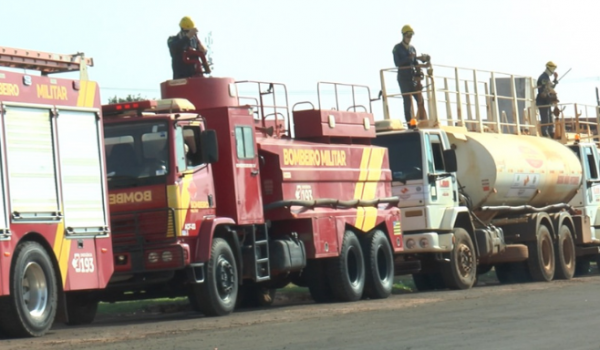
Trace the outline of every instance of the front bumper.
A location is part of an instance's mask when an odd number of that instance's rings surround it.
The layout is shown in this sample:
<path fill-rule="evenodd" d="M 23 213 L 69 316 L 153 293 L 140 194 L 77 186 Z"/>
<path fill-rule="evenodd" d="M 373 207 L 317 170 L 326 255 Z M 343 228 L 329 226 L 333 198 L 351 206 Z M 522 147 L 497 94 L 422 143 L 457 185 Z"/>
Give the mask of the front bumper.
<path fill-rule="evenodd" d="M 410 233 L 405 232 L 403 236 L 405 253 L 444 253 L 451 252 L 453 248 L 453 244 L 454 236 L 452 232 L 444 233 L 432 232 Z"/>

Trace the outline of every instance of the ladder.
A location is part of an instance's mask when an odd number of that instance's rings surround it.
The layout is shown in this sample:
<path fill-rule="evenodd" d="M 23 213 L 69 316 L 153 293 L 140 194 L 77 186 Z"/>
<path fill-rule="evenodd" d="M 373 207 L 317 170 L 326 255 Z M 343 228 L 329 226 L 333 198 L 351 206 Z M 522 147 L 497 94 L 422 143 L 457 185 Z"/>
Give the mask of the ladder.
<path fill-rule="evenodd" d="M 253 276 L 256 282 L 266 281 L 270 279 L 270 266 L 269 257 L 268 234 L 267 225 L 265 224 L 260 226 L 254 225 L 250 228 L 252 241 L 251 246 L 253 250 L 253 263 L 252 270 Z"/>
<path fill-rule="evenodd" d="M 28 69 L 40 71 L 43 76 L 54 73 L 58 73 L 80 71 L 80 80 L 88 80 L 87 70 L 87 66 L 93 66 L 93 59 L 85 57 L 83 53 L 78 53 L 70 55 L 58 54 L 4 47 L 0 46 L 0 66 L 12 68 Z"/>

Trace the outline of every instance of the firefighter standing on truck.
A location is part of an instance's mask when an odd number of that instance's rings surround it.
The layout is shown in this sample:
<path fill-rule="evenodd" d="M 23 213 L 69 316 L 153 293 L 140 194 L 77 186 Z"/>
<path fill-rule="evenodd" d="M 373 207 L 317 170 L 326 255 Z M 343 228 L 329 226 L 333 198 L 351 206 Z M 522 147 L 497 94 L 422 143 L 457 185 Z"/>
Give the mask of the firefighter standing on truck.
<path fill-rule="evenodd" d="M 191 48 L 199 51 L 205 54 L 207 50 L 198 39 L 197 36 L 198 30 L 190 17 L 186 16 L 181 19 L 179 26 L 181 30 L 177 35 L 169 37 L 168 41 L 168 45 L 172 59 L 173 79 L 187 78 L 193 76 L 196 72 L 195 65 L 186 63 L 184 60 L 184 52 Z"/>
<path fill-rule="evenodd" d="M 554 130 L 550 110 L 550 104 L 557 102 L 554 88 L 558 83 L 557 79 L 558 75 L 555 71 L 558 66 L 551 61 L 546 63 L 546 69 L 538 78 L 537 83 L 538 93 L 536 97 L 536 104 L 538 107 L 540 113 L 541 125 L 541 132 L 543 136 L 549 137 L 553 138 Z M 553 81 L 550 80 L 550 76 L 553 76 Z"/>
<path fill-rule="evenodd" d="M 403 98 L 405 119 L 408 124 L 412 118 L 411 107 L 412 109 L 411 95 L 416 99 L 419 110 L 420 119 L 426 119 L 423 98 L 421 92 L 421 88 L 417 88 L 417 82 L 421 83 L 415 79 L 421 79 L 415 75 L 421 70 L 415 70 L 415 66 L 418 64 L 417 60 L 424 62 L 428 62 L 430 58 L 425 54 L 417 56 L 415 47 L 410 44 L 414 31 L 410 25 L 403 25 L 402 32 L 403 39 L 400 43 L 396 44 L 393 50 L 393 54 L 395 66 L 399 68 L 397 78 Z"/>

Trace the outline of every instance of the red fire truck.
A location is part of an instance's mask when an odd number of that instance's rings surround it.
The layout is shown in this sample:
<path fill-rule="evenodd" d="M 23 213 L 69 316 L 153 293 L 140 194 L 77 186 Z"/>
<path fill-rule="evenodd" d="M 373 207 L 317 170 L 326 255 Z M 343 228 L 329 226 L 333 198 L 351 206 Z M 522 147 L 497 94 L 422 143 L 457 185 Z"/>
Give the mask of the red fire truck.
<path fill-rule="evenodd" d="M 87 66 L 94 62 L 82 55 L 61 55 L 0 47 L 0 66 L 40 71 L 41 75 L 5 70 L 0 72 L 0 334 L 8 336 L 41 336 L 50 328 L 57 317 L 71 324 L 89 323 L 93 320 L 98 303 L 90 294 L 91 290 L 104 288 L 113 272 L 112 246 L 109 232 L 101 114 L 98 84 L 87 79 Z M 53 78 L 50 73 L 81 71 L 81 80 Z"/>
<path fill-rule="evenodd" d="M 115 272 L 101 299 L 108 301 L 187 295 L 193 307 L 209 317 L 231 313 L 236 305 L 264 305 L 272 302 L 275 290 L 291 282 L 308 287 L 314 299 L 319 302 L 332 300 L 353 301 L 363 297 L 384 298 L 390 294 L 394 275 L 394 254 L 403 252 L 399 211 L 394 205 L 399 199 L 391 196 L 391 176 L 386 149 L 369 145 L 375 135 L 373 115 L 366 111 L 344 111 L 315 108 L 293 112 L 294 129 L 288 116 L 287 95 L 283 84 L 245 82 L 259 90 L 254 105 L 240 105 L 235 82 L 227 78 L 193 78 L 165 81 L 161 87 L 164 100 L 135 102 L 103 106 L 104 126 Z M 277 105 L 275 96 L 286 103 Z"/>

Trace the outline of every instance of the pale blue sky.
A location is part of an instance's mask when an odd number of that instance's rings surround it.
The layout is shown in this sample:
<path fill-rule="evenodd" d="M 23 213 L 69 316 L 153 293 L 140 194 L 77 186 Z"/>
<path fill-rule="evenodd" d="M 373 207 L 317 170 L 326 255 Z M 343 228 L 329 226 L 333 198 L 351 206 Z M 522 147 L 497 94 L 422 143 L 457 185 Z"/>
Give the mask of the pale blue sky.
<path fill-rule="evenodd" d="M 26 2 L 6 1 L 2 4 L 2 27 L 0 45 L 5 46 L 60 53 L 84 52 L 96 60 L 89 76 L 100 84 L 103 101 L 114 95 L 141 94 L 150 97 L 159 97 L 159 84 L 171 76 L 170 59 L 166 44 L 167 37 L 178 32 L 178 19 L 187 14 L 194 19 L 202 37 L 211 30 L 213 35 L 214 76 L 230 76 L 238 80 L 259 80 L 285 83 L 291 92 L 291 103 L 309 98 L 316 101 L 316 81 L 333 81 L 369 85 L 374 95 L 379 89 L 379 69 L 393 67 L 392 48 L 401 39 L 400 30 L 405 23 L 411 24 L 417 33 L 412 40 L 419 53 L 430 53 L 434 63 L 492 70 L 538 77 L 548 59 L 557 63 L 559 74 L 572 70 L 557 88 L 561 102 L 595 103 L 595 87 L 600 85 L 600 61 L 597 54 L 600 31 L 600 2 L 589 0 L 553 1 L 506 0 L 502 1 L 447 0 L 393 1 L 319 0 L 290 1 L 252 0 L 177 0 L 163 1 L 111 0 L 97 1 L 55 0 L 49 1 L 31 0 Z"/>

